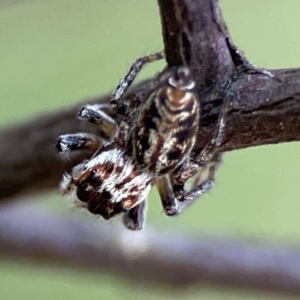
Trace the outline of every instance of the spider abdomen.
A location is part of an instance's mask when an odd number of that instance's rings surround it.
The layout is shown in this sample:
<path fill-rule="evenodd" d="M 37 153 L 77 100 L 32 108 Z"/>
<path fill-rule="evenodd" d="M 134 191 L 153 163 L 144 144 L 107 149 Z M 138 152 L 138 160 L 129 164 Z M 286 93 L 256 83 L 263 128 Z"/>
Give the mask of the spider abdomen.
<path fill-rule="evenodd" d="M 162 175 L 168 173 L 177 167 L 191 151 L 195 142 L 195 137 L 198 130 L 200 109 L 198 100 L 193 89 L 195 85 L 191 77 L 188 67 L 180 67 L 168 75 L 167 79 L 162 86 L 151 95 L 144 104 L 138 115 L 138 119 L 133 130 L 133 138 L 132 140 L 134 157 L 138 164 L 157 175 Z"/>

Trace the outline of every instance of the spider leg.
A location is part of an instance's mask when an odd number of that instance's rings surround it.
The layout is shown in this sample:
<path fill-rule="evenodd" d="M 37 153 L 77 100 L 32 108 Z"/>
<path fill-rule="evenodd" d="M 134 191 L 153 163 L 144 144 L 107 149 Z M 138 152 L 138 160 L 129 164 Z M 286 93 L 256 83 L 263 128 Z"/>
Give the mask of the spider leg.
<path fill-rule="evenodd" d="M 111 137 L 115 134 L 117 127 L 117 125 L 114 119 L 107 114 L 102 110 L 102 106 L 100 105 L 94 104 L 96 105 L 86 105 L 81 108 L 78 115 L 80 119 L 87 120 L 92 123 L 98 125 L 99 125 L 100 129 L 106 136 Z"/>
<path fill-rule="evenodd" d="M 128 89 L 144 65 L 151 62 L 162 59 L 165 57 L 164 51 L 162 51 L 150 55 L 144 56 L 135 60 L 125 77 L 122 79 L 113 93 L 111 100 L 111 105 L 114 109 L 115 108 L 117 107 L 118 103 L 122 96 Z"/>
<path fill-rule="evenodd" d="M 203 182 L 204 182 L 205 178 L 204 178 L 207 172 L 208 168 L 208 164 L 204 166 L 199 168 L 199 170 L 196 175 L 195 174 L 193 185 L 192 183 L 192 188 L 194 188 Z"/>
<path fill-rule="evenodd" d="M 221 165 L 222 161 L 222 157 L 223 153 L 221 152 L 217 152 L 213 157 L 210 162 L 200 168 L 200 169 L 194 178 L 194 181 L 192 185 L 192 189 L 195 188 L 205 181 L 210 175 L 211 170 L 212 172 L 213 165 L 214 163 L 215 167 L 219 167 Z M 205 177 L 206 175 L 206 179 Z"/>
<path fill-rule="evenodd" d="M 129 229 L 134 230 L 139 230 L 143 228 L 143 225 L 145 221 L 145 215 L 146 205 L 146 201 L 143 201 L 137 205 L 129 210 L 123 214 L 123 222 L 125 226 Z"/>
<path fill-rule="evenodd" d="M 172 187 L 170 182 L 169 177 L 165 176 L 164 177 L 160 177 L 156 179 L 156 186 L 158 190 L 161 200 L 164 211 L 166 215 L 171 216 L 177 215 L 179 212 L 179 203 L 177 199 L 175 198 Z"/>
<path fill-rule="evenodd" d="M 208 178 L 202 181 L 198 181 L 199 179 L 198 174 L 195 182 L 198 184 L 189 191 L 185 191 L 181 189 L 179 194 L 178 187 L 174 186 L 172 187 L 171 183 L 168 177 L 162 177 L 157 179 L 156 183 L 161 199 L 165 214 L 169 216 L 175 216 L 181 213 L 183 209 L 189 206 L 197 200 L 197 198 L 208 192 L 214 185 L 215 181 L 215 177 L 216 171 L 220 163 L 220 155 L 218 154 L 212 157 L 214 158 L 210 161 L 210 165 L 208 173 Z"/>
<path fill-rule="evenodd" d="M 207 165 L 208 166 L 204 166 L 204 168 L 208 168 L 208 174 L 207 178 L 203 180 L 197 175 L 195 179 L 195 181 L 191 190 L 190 191 L 186 191 L 179 193 L 181 194 L 179 198 L 180 204 L 180 210 L 190 205 L 201 196 L 209 191 L 214 185 L 215 184 L 216 172 L 221 163 L 221 159 L 222 153 L 216 153 L 212 158 Z"/>
<path fill-rule="evenodd" d="M 187 160 L 170 175 L 171 182 L 166 179 L 162 179 L 162 181 L 157 184 L 164 208 L 167 215 L 177 215 L 186 207 L 190 205 L 199 197 L 210 190 L 214 186 L 215 180 L 215 176 L 217 169 L 221 162 L 221 155 L 223 154 L 217 152 L 218 147 L 220 146 L 224 138 L 225 128 L 228 112 L 231 105 L 230 97 L 225 98 L 223 106 L 218 119 L 217 126 L 214 136 L 211 141 L 207 144 L 198 156 L 196 157 L 195 162 L 192 162 Z M 185 184 L 189 179 L 196 175 L 194 184 L 191 190 L 187 191 L 185 189 Z M 208 179 L 202 180 L 204 171 L 201 168 L 208 169 Z"/>
<path fill-rule="evenodd" d="M 57 150 L 61 153 L 68 153 L 74 150 L 80 150 L 85 149 L 90 150 L 94 152 L 101 146 L 102 146 L 102 141 L 96 135 L 88 133 L 78 133 L 74 134 L 70 134 L 62 135 L 58 137 L 56 146 Z"/>
<path fill-rule="evenodd" d="M 184 183 L 192 177 L 197 174 L 200 168 L 205 167 L 213 158 L 216 155 L 218 147 L 222 144 L 225 132 L 225 129 L 228 112 L 232 103 L 230 98 L 226 97 L 219 116 L 215 132 L 213 137 L 200 153 L 194 160 L 194 162 L 185 161 L 182 165 L 178 167 L 172 175 L 172 181 L 174 184 L 174 189 L 179 191 L 182 190 L 183 192 Z"/>
<path fill-rule="evenodd" d="M 196 162 L 199 166 L 203 166 L 209 161 L 210 161 L 213 156 L 216 152 L 217 148 L 222 144 L 224 138 L 225 132 L 226 123 L 228 114 L 228 112 L 232 104 L 231 98 L 227 96 L 224 100 L 224 102 L 220 112 L 215 132 L 214 136 L 210 141 L 204 148 L 196 158 Z"/>

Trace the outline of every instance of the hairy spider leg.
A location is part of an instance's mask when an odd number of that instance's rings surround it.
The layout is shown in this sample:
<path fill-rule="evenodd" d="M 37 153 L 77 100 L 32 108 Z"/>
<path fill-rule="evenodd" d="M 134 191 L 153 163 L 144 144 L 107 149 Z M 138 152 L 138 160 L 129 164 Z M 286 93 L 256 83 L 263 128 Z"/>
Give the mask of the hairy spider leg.
<path fill-rule="evenodd" d="M 122 79 L 113 93 L 111 100 L 111 107 L 116 108 L 122 96 L 128 89 L 131 85 L 134 80 L 145 64 L 159 60 L 165 58 L 165 54 L 164 51 L 162 51 L 153 54 L 141 57 L 134 61 L 124 79 Z"/>
<path fill-rule="evenodd" d="M 216 172 L 221 163 L 220 159 L 221 155 L 214 155 L 211 159 L 207 164 L 209 165 L 208 176 L 204 181 L 199 182 L 195 182 L 196 186 L 193 186 L 191 190 L 186 192 L 181 196 L 180 201 L 180 211 L 181 211 L 186 207 L 192 204 L 195 200 L 201 196 L 206 193 L 214 186 L 216 177 Z M 197 177 L 196 180 L 198 179 Z"/>
<path fill-rule="evenodd" d="M 232 104 L 232 102 L 231 97 L 225 97 L 224 102 L 220 112 L 218 120 L 214 137 L 210 141 L 200 153 L 196 158 L 196 163 L 200 166 L 198 167 L 204 166 L 207 162 L 211 160 L 217 149 L 222 143 L 224 138 L 228 113 Z"/>
<path fill-rule="evenodd" d="M 93 151 L 93 152 L 97 151 L 98 148 L 102 146 L 102 142 L 100 138 L 97 136 L 93 134 L 87 133 L 77 133 L 73 134 L 70 134 L 60 135 L 57 140 L 56 148 L 61 154 L 65 154 L 75 150 L 84 150 L 84 149 Z"/>
<path fill-rule="evenodd" d="M 221 152 L 216 152 L 210 161 L 202 167 L 200 167 L 200 169 L 196 175 L 195 174 L 193 185 L 192 183 L 192 188 L 194 188 L 201 184 L 202 183 L 210 176 L 213 165 L 214 164 L 217 168 L 221 165 L 223 153 Z"/>
<path fill-rule="evenodd" d="M 187 161 L 184 163 L 171 174 L 171 178 L 165 177 L 157 179 L 156 185 L 160 194 L 165 213 L 170 216 L 177 215 L 186 207 L 190 205 L 199 197 L 210 190 L 214 185 L 216 171 L 221 162 L 221 154 L 217 153 L 217 149 L 221 144 L 224 138 L 225 128 L 228 112 L 231 105 L 231 101 L 229 97 L 226 97 L 218 119 L 217 127 L 213 138 L 205 147 L 197 157 L 194 162 Z M 199 173 L 196 177 L 194 185 L 190 191 L 186 191 L 184 188 L 186 181 L 195 175 L 200 169 L 207 166 L 207 164 L 210 164 L 208 177 L 204 181 L 200 180 Z"/>
<path fill-rule="evenodd" d="M 209 179 L 205 181 L 198 186 L 196 191 L 192 190 L 184 193 L 181 197 L 180 202 L 175 196 L 174 191 L 170 181 L 170 178 L 166 176 L 158 178 L 156 186 L 160 195 L 163 208 L 166 215 L 170 216 L 174 216 L 179 215 L 182 211 L 184 209 L 188 206 L 192 204 L 198 197 L 207 192 L 213 187 L 213 180 Z"/>
<path fill-rule="evenodd" d="M 139 230 L 143 228 L 143 225 L 145 221 L 146 201 L 143 201 L 137 205 L 123 214 L 123 222 L 125 226 L 129 229 L 134 230 Z"/>
<path fill-rule="evenodd" d="M 106 136 L 110 138 L 113 137 L 116 132 L 117 128 L 117 124 L 116 121 L 102 110 L 103 106 L 101 105 L 96 104 L 92 105 L 86 105 L 81 108 L 78 114 L 79 118 L 90 122 L 99 126 L 99 128 Z"/>
<path fill-rule="evenodd" d="M 166 215 L 171 216 L 177 215 L 179 212 L 179 203 L 177 199 L 175 198 L 173 190 L 168 176 L 164 176 L 156 179 L 156 187 L 159 193 L 161 200 L 164 212 Z"/>

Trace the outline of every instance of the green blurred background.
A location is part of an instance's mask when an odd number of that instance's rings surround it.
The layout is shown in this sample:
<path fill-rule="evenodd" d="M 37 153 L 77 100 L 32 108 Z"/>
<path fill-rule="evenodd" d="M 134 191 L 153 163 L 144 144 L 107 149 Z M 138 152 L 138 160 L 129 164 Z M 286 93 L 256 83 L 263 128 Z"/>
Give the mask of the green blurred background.
<path fill-rule="evenodd" d="M 40 112 L 56 110 L 82 99 L 112 90 L 124 74 L 133 60 L 142 55 L 162 49 L 160 21 L 156 1 L 145 0 L 59 1 L 0 1 L 0 97 L 1 101 L 0 120 L 2 127 L 19 121 L 38 116 Z M 299 143 L 259 147 L 227 153 L 217 179 L 217 186 L 178 218 L 168 218 L 163 215 L 156 192 L 152 191 L 147 223 L 153 226 L 177 227 L 188 230 L 255 238 L 271 241 L 298 242 L 300 231 Z M 106 274 L 71 269 L 45 264 L 38 265 L 21 260 L 2 258 L 0 262 L 0 299 L 172 299 L 292 299 L 274 294 L 258 293 L 213 286 L 197 286 L 182 290 L 174 290 L 142 285 L 127 278 L 116 278 Z M 222 9 L 234 41 L 254 64 L 270 68 L 282 68 L 299 67 L 300 0 L 260 0 L 244 1 L 238 0 L 221 0 Z M 42 204 L 58 211 L 69 210 L 68 204 L 54 193 L 44 195 Z M 162 69 L 164 63 L 155 63 L 144 70 L 140 78 L 144 78 Z"/>

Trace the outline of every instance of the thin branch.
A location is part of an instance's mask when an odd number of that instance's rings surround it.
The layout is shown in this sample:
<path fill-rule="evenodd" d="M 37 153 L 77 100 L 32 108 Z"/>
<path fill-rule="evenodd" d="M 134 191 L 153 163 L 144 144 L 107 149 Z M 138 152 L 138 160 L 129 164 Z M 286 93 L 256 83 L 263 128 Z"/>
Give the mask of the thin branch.
<path fill-rule="evenodd" d="M 200 150 L 209 140 L 213 134 L 218 114 L 221 108 L 226 86 L 230 82 L 230 91 L 236 96 L 230 113 L 224 142 L 220 150 L 225 151 L 260 145 L 294 141 L 298 141 L 300 137 L 300 69 L 268 70 L 257 69 L 246 60 L 232 43 L 217 2 L 213 0 L 192 1 L 188 0 L 160 0 L 159 4 L 161 13 L 167 61 L 170 66 L 186 63 L 190 64 L 198 84 L 199 99 L 202 106 L 201 128 L 198 135 L 196 151 Z M 46 114 L 35 120 L 23 123 L 4 129 L 0 133 L 0 200 L 25 191 L 26 189 L 35 190 L 56 187 L 63 172 L 87 155 L 71 157 L 68 163 L 62 163 L 55 150 L 55 142 L 58 135 L 80 131 L 96 132 L 96 128 L 76 119 L 77 111 L 82 103 L 54 113 Z M 152 89 L 155 84 L 155 78 L 134 87 L 128 97 L 142 91 L 146 94 Z M 96 99 L 83 101 L 83 103 L 97 102 L 101 103 L 109 101 L 109 96 L 103 96 Z M 272 78 L 268 72 L 273 73 Z"/>
<path fill-rule="evenodd" d="M 26 257 L 36 260 L 52 261 L 79 267 L 92 268 L 102 272 L 110 271 L 119 276 L 123 276 L 140 281 L 177 286 L 207 283 L 220 284 L 235 287 L 254 289 L 284 293 L 300 294 L 300 255 L 299 248 L 289 248 L 246 242 L 224 237 L 220 238 L 197 233 L 197 238 L 188 235 L 184 232 L 162 230 L 158 232 L 148 229 L 138 232 L 134 232 L 101 221 L 87 221 L 69 218 L 52 213 L 43 212 L 35 206 L 15 204 L 0 208 L 0 253 L 9 255 Z"/>

